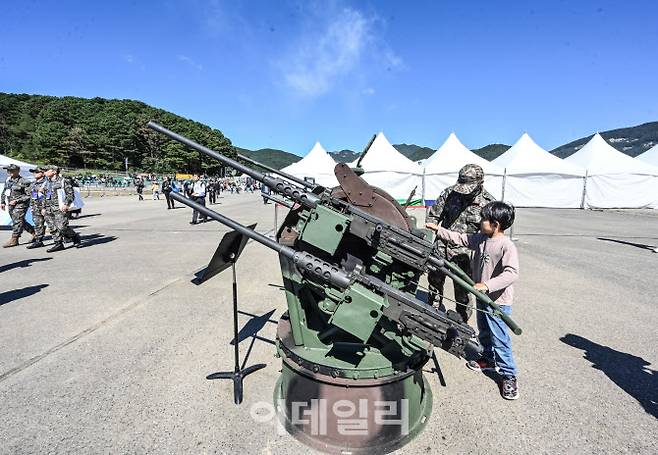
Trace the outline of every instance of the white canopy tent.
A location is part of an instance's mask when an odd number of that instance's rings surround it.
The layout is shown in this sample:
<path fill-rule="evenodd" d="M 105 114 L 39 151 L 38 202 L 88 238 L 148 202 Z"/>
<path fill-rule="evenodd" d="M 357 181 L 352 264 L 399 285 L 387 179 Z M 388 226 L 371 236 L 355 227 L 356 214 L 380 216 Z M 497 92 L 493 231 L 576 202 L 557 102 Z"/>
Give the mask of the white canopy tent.
<path fill-rule="evenodd" d="M 414 188 L 416 189 L 414 200 L 422 199 L 423 191 L 423 168 L 400 153 L 389 142 L 381 131 L 375 138 L 361 164 L 365 172 L 362 177 L 370 184 L 383 189 L 400 202 L 405 202 Z M 357 160 L 350 164 L 355 165 Z"/>
<path fill-rule="evenodd" d="M 473 153 L 461 143 L 455 134 L 451 133 L 444 143 L 424 163 L 425 193 L 425 203 L 431 206 L 443 190 L 457 182 L 459 170 L 466 164 L 476 164 L 482 166 L 485 176 L 485 181 L 484 185 L 487 191 L 493 195 L 496 199 L 500 199 L 502 194 L 503 169 Z"/>
<path fill-rule="evenodd" d="M 36 167 L 36 165 L 20 161 L 0 154 L 0 195 L 4 190 L 5 183 L 8 177 L 8 174 L 6 170 L 2 168 L 11 164 L 14 164 L 20 167 L 20 174 L 25 177 L 31 177 L 29 170 Z M 11 225 L 11 218 L 10 218 L 7 210 L 4 211 L 0 210 L 0 226 L 6 226 Z"/>
<path fill-rule="evenodd" d="M 520 207 L 575 208 L 581 208 L 582 202 L 585 170 L 577 165 L 567 162 L 551 154 L 536 144 L 528 134 L 524 133 L 518 141 L 508 150 L 491 162 L 505 169 L 504 193 L 502 199 Z"/>
<path fill-rule="evenodd" d="M 333 187 L 339 185 L 333 171 L 336 163 L 319 142 L 316 142 L 310 152 L 303 158 L 299 161 L 288 166 L 282 169 L 282 171 L 302 179 L 310 177 L 314 179 L 317 184 L 327 187 Z"/>
<path fill-rule="evenodd" d="M 597 132 L 588 143 L 575 153 L 564 160 L 587 169 L 587 177 L 585 201 L 587 207 L 604 208 L 639 208 L 650 207 L 655 204 L 658 199 L 658 168 L 642 161 L 630 157 L 618 151 L 610 145 Z"/>
<path fill-rule="evenodd" d="M 645 152 L 637 156 L 636 159 L 652 165 L 654 166 L 658 166 L 658 144 L 657 144 Z"/>

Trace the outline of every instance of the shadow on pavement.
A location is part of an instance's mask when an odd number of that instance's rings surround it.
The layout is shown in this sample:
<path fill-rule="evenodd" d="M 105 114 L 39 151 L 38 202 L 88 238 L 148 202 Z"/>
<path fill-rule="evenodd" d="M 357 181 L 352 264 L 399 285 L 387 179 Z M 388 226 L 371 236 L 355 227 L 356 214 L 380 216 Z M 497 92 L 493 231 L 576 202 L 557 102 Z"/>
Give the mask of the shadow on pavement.
<path fill-rule="evenodd" d="M 76 220 L 86 218 L 100 216 L 103 214 L 99 213 L 92 213 L 94 214 L 89 214 L 81 215 L 76 218 Z"/>
<path fill-rule="evenodd" d="M 238 312 L 241 314 L 250 316 L 251 318 L 238 333 L 237 342 L 239 343 L 247 338 L 251 338 L 251 341 L 242 361 L 241 369 L 244 369 L 248 363 L 251 352 L 256 340 L 258 340 L 272 345 L 276 345 L 274 341 L 264 337 L 259 336 L 258 334 L 268 322 L 276 324 L 277 322 L 270 319 L 276 310 L 274 309 L 260 316 L 254 315 L 240 311 Z M 236 340 L 234 339 L 230 341 L 231 346 L 235 344 Z"/>
<path fill-rule="evenodd" d="M 108 243 L 113 241 L 118 238 L 115 236 L 107 236 L 100 234 L 91 234 L 87 235 L 81 236 L 82 244 L 79 248 L 85 248 L 91 246 Z"/>
<path fill-rule="evenodd" d="M 41 290 L 46 287 L 50 284 L 41 284 L 39 285 L 31 286 L 0 293 L 0 306 L 13 301 L 33 295 L 41 291 Z"/>
<path fill-rule="evenodd" d="M 627 245 L 633 246 L 638 248 L 645 249 L 653 251 L 657 246 L 656 245 L 652 246 L 650 245 L 630 242 L 616 239 L 608 238 L 604 238 L 598 237 L 597 239 L 599 240 L 617 243 Z"/>
<path fill-rule="evenodd" d="M 609 347 L 598 344 L 583 337 L 572 334 L 567 334 L 559 340 L 568 345 L 584 351 L 584 358 L 592 363 L 592 367 L 601 371 L 614 383 L 637 401 L 643 407 L 646 412 L 658 419 L 658 372 L 648 368 L 649 362 L 640 357 L 615 350 Z"/>
<path fill-rule="evenodd" d="M 33 263 L 38 262 L 47 261 L 52 259 L 52 257 L 46 257 L 42 258 L 38 258 L 30 259 L 23 260 L 8 264 L 0 266 L 0 273 L 2 273 L 15 268 L 25 268 L 30 267 Z"/>

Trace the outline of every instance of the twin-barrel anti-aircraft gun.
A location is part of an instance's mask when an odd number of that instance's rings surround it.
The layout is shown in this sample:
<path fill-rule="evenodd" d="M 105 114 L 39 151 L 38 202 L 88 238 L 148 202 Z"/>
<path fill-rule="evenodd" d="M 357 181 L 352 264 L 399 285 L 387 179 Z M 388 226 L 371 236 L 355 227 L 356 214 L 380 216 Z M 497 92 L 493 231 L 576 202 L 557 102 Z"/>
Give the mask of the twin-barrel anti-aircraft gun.
<path fill-rule="evenodd" d="M 441 271 L 488 306 L 488 310 L 502 319 L 515 334 L 522 331 L 487 295 L 475 290 L 472 280 L 458 267 L 441 257 L 402 206 L 383 190 L 371 186 L 345 163 L 336 164 L 335 172 L 339 187 L 324 188 L 243 158 L 270 173 L 262 173 L 152 122 L 148 127 L 213 158 L 269 187 L 272 192 L 284 197 L 293 205 L 273 240 L 219 213 L 178 195 L 176 199 L 278 253 L 288 308 L 278 322 L 276 349 L 282 360 L 282 371 L 274 392 L 274 400 L 287 430 L 302 441 L 318 449 L 333 452 L 387 452 L 405 444 L 424 428 L 432 408 L 432 392 L 421 371 L 436 346 L 460 358 L 481 351 L 475 332 L 456 312 L 438 310 L 415 297 L 421 275 L 430 271 Z"/>

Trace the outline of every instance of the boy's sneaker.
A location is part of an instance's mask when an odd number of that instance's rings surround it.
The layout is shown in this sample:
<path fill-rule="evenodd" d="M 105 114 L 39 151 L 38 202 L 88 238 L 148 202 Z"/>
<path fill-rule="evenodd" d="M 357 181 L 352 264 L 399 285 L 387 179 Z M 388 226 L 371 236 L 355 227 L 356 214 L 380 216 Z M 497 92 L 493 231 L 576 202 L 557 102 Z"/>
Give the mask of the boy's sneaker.
<path fill-rule="evenodd" d="M 519 397 L 517 380 L 516 377 L 511 376 L 507 376 L 502 378 L 501 386 L 501 394 L 504 399 L 511 400 L 515 400 Z"/>
<path fill-rule="evenodd" d="M 482 357 L 476 360 L 471 360 L 466 363 L 466 367 L 474 371 L 497 371 L 498 369 L 493 361 Z"/>

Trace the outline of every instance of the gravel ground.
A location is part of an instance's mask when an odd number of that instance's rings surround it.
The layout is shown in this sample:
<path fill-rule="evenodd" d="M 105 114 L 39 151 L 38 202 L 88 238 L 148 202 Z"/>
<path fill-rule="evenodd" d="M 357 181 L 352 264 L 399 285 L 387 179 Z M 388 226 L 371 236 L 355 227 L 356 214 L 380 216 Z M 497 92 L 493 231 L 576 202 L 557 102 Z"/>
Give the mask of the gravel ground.
<path fill-rule="evenodd" d="M 248 362 L 268 364 L 246 380 L 246 399 L 240 407 L 233 405 L 231 384 L 204 379 L 211 372 L 231 368 L 230 276 L 224 274 L 200 286 L 192 284 L 193 273 L 206 263 L 226 229 L 215 222 L 191 226 L 189 209 L 165 210 L 165 202 L 121 197 L 90 200 L 76 224 L 87 246 L 53 254 L 18 247 L 0 253 L 0 453 L 222 453 L 305 454 L 311 451 L 286 434 L 278 434 L 274 421 L 256 425 L 250 415 L 255 404 L 270 403 L 280 364 L 270 343 L 277 327 L 262 317 L 261 340 L 247 339 L 240 344 L 243 353 L 250 348 Z M 514 231 L 521 258 L 521 279 L 517 286 L 514 317 L 526 332 L 513 340 L 518 364 L 521 398 L 513 403 L 500 398 L 495 381 L 465 369 L 463 362 L 437 350 L 445 387 L 427 364 L 427 377 L 434 392 L 434 412 L 424 432 L 398 453 L 658 453 L 658 300 L 655 296 L 658 256 L 648 248 L 658 246 L 658 211 L 595 211 L 520 209 Z M 276 320 L 285 309 L 285 298 L 275 285 L 282 282 L 275 254 L 250 242 L 238 266 L 241 307 L 246 313 Z M 242 222 L 259 222 L 257 230 L 265 233 L 273 230 L 274 206 L 264 206 L 256 194 L 222 197 L 216 208 Z M 246 324 L 251 318 L 244 313 L 239 323 Z"/>

